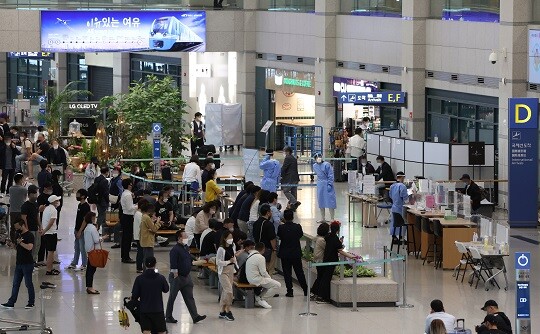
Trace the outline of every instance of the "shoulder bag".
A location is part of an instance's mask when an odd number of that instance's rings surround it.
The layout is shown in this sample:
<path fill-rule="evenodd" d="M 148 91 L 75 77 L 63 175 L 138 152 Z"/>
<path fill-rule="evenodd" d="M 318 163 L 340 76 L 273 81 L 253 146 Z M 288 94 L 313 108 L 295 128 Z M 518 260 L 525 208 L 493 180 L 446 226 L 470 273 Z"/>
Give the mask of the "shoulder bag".
<path fill-rule="evenodd" d="M 88 260 L 91 265 L 97 268 L 103 268 L 105 267 L 108 260 L 109 251 L 102 249 L 102 246 L 100 241 L 100 249 L 96 249 L 94 244 L 94 249 L 89 252 L 88 255 Z"/>

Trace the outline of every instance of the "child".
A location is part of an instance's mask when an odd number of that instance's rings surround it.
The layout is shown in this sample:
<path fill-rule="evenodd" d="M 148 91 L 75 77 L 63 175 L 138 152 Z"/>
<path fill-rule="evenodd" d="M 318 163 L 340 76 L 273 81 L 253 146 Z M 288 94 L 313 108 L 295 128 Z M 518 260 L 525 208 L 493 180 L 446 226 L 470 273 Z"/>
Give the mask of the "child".
<path fill-rule="evenodd" d="M 87 260 L 87 254 L 85 250 L 84 235 L 84 230 L 86 227 L 86 222 L 83 220 L 87 213 L 91 211 L 90 206 L 87 201 L 88 192 L 84 189 L 79 189 L 76 194 L 76 198 L 79 202 L 77 210 L 74 233 L 75 234 L 74 249 L 74 256 L 70 264 L 66 269 L 82 270 L 86 270 Z M 81 265 L 79 269 L 77 269 L 77 265 L 79 261 L 79 257 L 81 257 Z"/>

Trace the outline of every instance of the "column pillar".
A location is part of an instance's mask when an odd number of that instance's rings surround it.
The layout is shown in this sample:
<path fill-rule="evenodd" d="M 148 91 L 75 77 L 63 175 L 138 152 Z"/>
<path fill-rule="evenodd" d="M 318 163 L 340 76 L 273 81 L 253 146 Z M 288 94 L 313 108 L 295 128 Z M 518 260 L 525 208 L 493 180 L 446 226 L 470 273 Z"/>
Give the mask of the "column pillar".
<path fill-rule="evenodd" d="M 528 37 L 528 25 L 532 20 L 532 11 L 533 5 L 532 0 L 520 0 L 518 1 L 501 1 L 500 6 L 499 50 L 495 50 L 498 54 L 498 61 L 497 65 L 500 69 L 500 77 L 506 79 L 504 84 L 501 79 L 499 86 L 498 147 L 498 179 L 508 180 L 508 99 L 512 97 L 527 97 L 527 91 Z M 498 189 L 499 195 L 498 202 L 500 207 L 506 208 L 508 189 L 507 183 L 500 183 Z M 506 48 L 507 58 L 504 60 L 502 50 Z M 487 60 L 488 54 L 485 55 Z"/>
<path fill-rule="evenodd" d="M 56 82 L 57 92 L 59 92 L 63 90 L 68 83 L 67 64 L 67 54 L 65 53 L 56 53 L 55 55 L 56 71 Z"/>
<path fill-rule="evenodd" d="M 8 66 L 7 61 L 8 61 L 7 56 L 5 52 L 1 52 L 3 53 L 0 53 L 0 101 L 7 101 L 7 95 L 9 87 L 7 85 L 8 80 L 7 75 L 8 77 L 7 66 Z"/>
<path fill-rule="evenodd" d="M 407 107 L 402 108 L 401 118 L 406 125 L 402 135 L 407 138 L 417 140 L 425 140 L 426 103 L 425 89 L 426 85 L 425 75 L 426 59 L 426 21 L 430 14 L 430 0 L 404 0 L 402 12 L 403 17 L 402 24 L 402 63 L 403 67 L 402 76 L 402 90 L 407 92 Z"/>
<path fill-rule="evenodd" d="M 333 77 L 336 71 L 336 16 L 340 9 L 340 4 L 338 0 L 316 0 L 315 7 L 315 18 L 317 22 L 315 45 L 316 45 L 316 54 L 317 60 L 315 64 L 315 125 L 323 126 L 323 149 L 328 151 L 329 145 L 329 139 L 328 134 L 331 128 L 335 126 L 335 102 L 333 96 Z"/>
<path fill-rule="evenodd" d="M 114 52 L 113 55 L 113 95 L 129 92 L 130 74 L 130 54 L 122 52 Z"/>

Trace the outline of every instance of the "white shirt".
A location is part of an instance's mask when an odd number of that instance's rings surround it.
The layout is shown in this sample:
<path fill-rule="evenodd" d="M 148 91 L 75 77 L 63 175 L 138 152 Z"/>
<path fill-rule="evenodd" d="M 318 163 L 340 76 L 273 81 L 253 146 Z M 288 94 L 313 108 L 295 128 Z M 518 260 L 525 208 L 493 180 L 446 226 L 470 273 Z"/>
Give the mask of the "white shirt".
<path fill-rule="evenodd" d="M 140 239 L 140 228 L 142 217 L 142 212 L 139 210 L 137 210 L 134 215 L 133 232 L 133 240 L 135 241 L 139 241 Z"/>
<path fill-rule="evenodd" d="M 245 263 L 246 276 L 249 283 L 257 286 L 261 285 L 264 278 L 271 278 L 266 269 L 266 261 L 264 256 L 257 251 L 253 251 L 249 254 L 250 256 Z"/>
<path fill-rule="evenodd" d="M 198 182 L 200 187 L 202 187 L 202 182 L 201 177 L 202 175 L 200 167 L 196 163 L 192 162 L 190 162 L 185 166 L 182 177 L 182 181 L 189 183 L 195 182 L 196 181 Z"/>
<path fill-rule="evenodd" d="M 45 229 L 49 224 L 52 218 L 53 219 L 57 220 L 57 208 L 52 205 L 48 205 L 43 212 L 42 219 L 42 228 Z M 47 234 L 55 234 L 57 233 L 56 228 L 54 222 L 51 227 L 44 233 Z"/>
<path fill-rule="evenodd" d="M 123 214 L 134 216 L 135 213 L 137 209 L 137 206 L 133 203 L 133 199 L 132 192 L 126 189 L 122 192 L 121 201 L 121 205 Z"/>
<path fill-rule="evenodd" d="M 231 263 L 230 260 L 226 261 L 223 259 L 225 259 L 226 251 L 223 247 L 219 247 L 217 251 L 216 258 L 216 265 L 218 270 L 218 274 L 221 275 L 223 271 L 223 268 Z M 233 248 L 233 252 L 236 253 L 236 246 L 233 242 L 232 246 Z"/>
<path fill-rule="evenodd" d="M 363 155 L 362 149 L 363 150 L 365 146 L 365 140 L 359 135 L 357 134 L 352 137 L 351 137 L 349 141 L 349 145 L 351 148 L 351 156 L 354 157 L 359 157 Z"/>
<path fill-rule="evenodd" d="M 436 312 L 429 314 L 426 319 L 425 330 L 425 334 L 430 334 L 430 326 L 431 322 L 435 319 L 439 319 L 443 321 L 447 332 L 450 332 L 454 330 L 455 326 L 456 318 L 452 315 L 445 312 Z"/>
<path fill-rule="evenodd" d="M 191 244 L 194 238 L 194 232 L 196 220 L 196 217 L 192 216 L 190 216 L 185 225 L 185 233 L 187 234 L 188 238 L 188 245 L 192 245 Z"/>
<path fill-rule="evenodd" d="M 260 202 L 258 199 L 254 201 L 253 202 L 250 208 L 249 219 L 249 221 L 253 222 L 257 221 L 259 214 L 259 206 Z"/>

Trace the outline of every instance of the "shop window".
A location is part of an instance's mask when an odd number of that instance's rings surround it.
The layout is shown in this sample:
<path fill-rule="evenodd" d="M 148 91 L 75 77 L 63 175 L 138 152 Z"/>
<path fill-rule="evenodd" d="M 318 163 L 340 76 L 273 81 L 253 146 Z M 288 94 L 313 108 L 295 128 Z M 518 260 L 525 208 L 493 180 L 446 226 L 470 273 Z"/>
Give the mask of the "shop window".
<path fill-rule="evenodd" d="M 445 20 L 462 21 L 491 22 L 499 22 L 500 18 L 500 0 L 433 0 L 431 3 L 431 15 L 433 18 L 437 18 Z"/>
<path fill-rule="evenodd" d="M 460 104 L 459 107 L 459 117 L 462 118 L 472 119 L 475 120 L 476 118 L 476 107 L 475 105 L 465 104 Z"/>
<path fill-rule="evenodd" d="M 458 104 L 457 102 L 449 101 L 442 101 L 442 114 L 450 115 L 453 116 L 457 116 L 458 114 Z"/>
<path fill-rule="evenodd" d="M 482 106 L 478 106 L 478 120 L 487 122 L 496 123 L 496 119 L 495 108 Z"/>
<path fill-rule="evenodd" d="M 310 12 L 315 11 L 315 0 L 259 0 L 259 6 L 261 10 L 282 11 Z"/>
<path fill-rule="evenodd" d="M 349 13 L 353 15 L 366 16 L 391 17 L 402 17 L 402 1 L 398 0 L 341 0 L 340 3 L 340 9 L 342 13 Z"/>

